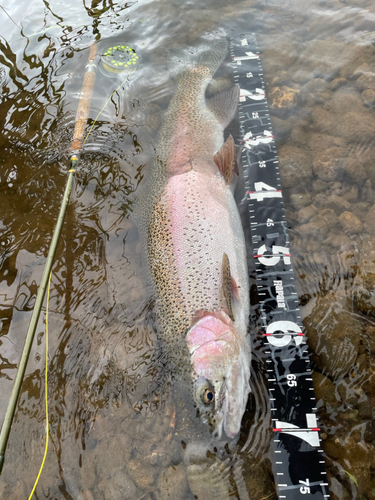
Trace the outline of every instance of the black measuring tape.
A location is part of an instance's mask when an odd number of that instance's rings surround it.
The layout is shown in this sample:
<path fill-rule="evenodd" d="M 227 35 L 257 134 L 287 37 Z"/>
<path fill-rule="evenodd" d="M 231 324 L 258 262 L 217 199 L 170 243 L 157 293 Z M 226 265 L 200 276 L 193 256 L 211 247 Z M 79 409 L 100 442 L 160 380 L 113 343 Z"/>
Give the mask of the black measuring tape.
<path fill-rule="evenodd" d="M 257 287 L 266 358 L 273 433 L 274 473 L 279 499 L 291 500 L 313 498 L 318 500 L 330 497 L 328 487 L 325 464 L 317 420 L 317 411 L 312 380 L 312 370 L 301 318 L 289 248 L 289 240 L 279 174 L 278 159 L 268 108 L 258 46 L 255 35 L 248 33 L 231 38 L 231 53 L 234 70 L 234 77 L 240 88 L 239 116 L 241 137 L 242 159 L 249 210 L 249 217 L 256 270 Z"/>

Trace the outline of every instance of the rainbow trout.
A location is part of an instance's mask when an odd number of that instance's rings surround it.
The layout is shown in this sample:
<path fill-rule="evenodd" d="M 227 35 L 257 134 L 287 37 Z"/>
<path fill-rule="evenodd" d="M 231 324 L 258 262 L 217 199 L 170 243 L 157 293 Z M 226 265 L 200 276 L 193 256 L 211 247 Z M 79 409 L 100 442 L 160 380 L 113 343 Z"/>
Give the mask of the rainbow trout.
<path fill-rule="evenodd" d="M 156 299 L 156 309 L 161 339 L 176 376 L 185 381 L 189 379 L 196 414 L 208 425 L 211 433 L 220 438 L 223 430 L 232 439 L 239 431 L 249 392 L 250 362 L 250 347 L 247 332 L 249 309 L 249 292 L 245 242 L 240 217 L 231 189 L 231 184 L 237 168 L 234 142 L 231 135 L 223 145 L 223 131 L 235 114 L 239 97 L 238 85 L 209 99 L 205 99 L 205 89 L 227 54 L 227 41 L 219 38 L 194 53 L 175 52 L 170 58 L 170 70 L 178 85 L 164 117 L 144 199 L 140 223 L 147 254 L 147 260 Z"/>

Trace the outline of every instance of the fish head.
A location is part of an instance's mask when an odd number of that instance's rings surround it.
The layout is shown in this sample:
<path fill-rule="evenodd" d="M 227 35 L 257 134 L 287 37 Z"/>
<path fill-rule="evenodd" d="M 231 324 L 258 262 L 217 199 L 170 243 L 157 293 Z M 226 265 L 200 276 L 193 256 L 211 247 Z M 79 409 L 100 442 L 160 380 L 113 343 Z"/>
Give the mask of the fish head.
<path fill-rule="evenodd" d="M 199 415 L 203 422 L 209 426 L 210 432 L 220 439 L 223 429 L 228 438 L 234 438 L 240 429 L 242 417 L 245 411 L 247 401 L 250 390 L 249 380 L 250 376 L 250 348 L 245 339 L 237 333 L 231 319 L 225 312 L 220 310 L 213 312 L 200 312 L 195 319 L 195 322 L 188 332 L 186 338 L 191 360 L 193 384 L 193 395 Z"/>

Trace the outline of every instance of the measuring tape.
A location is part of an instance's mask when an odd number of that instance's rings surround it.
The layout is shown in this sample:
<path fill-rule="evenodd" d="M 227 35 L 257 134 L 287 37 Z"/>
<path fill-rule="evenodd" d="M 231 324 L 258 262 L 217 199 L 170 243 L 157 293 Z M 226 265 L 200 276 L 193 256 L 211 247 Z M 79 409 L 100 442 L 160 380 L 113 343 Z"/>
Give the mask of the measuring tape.
<path fill-rule="evenodd" d="M 312 370 L 300 313 L 289 248 L 289 240 L 281 187 L 277 153 L 270 120 L 259 52 L 255 35 L 250 33 L 231 38 L 231 53 L 234 70 L 234 77 L 240 88 L 239 116 L 241 137 L 242 159 L 248 204 L 258 292 L 265 350 L 273 431 L 274 473 L 279 499 L 297 500 L 312 497 L 316 500 L 330 498 L 317 418 L 317 411 L 312 380 Z"/>

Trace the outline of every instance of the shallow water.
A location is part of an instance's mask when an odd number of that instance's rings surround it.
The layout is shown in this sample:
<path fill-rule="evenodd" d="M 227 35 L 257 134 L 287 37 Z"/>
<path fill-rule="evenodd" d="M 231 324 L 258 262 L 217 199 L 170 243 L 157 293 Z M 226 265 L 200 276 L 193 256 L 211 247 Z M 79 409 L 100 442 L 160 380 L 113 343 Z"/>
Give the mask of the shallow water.
<path fill-rule="evenodd" d="M 374 300 L 375 276 L 375 161 L 373 150 L 375 123 L 375 3 L 370 1 L 242 1 L 229 3 L 222 1 L 170 1 L 121 3 L 112 1 L 72 2 L 32 0 L 15 4 L 9 0 L 1 4 L 12 20 L 1 9 L 0 66 L 0 162 L 1 333 L 0 346 L 0 420 L 3 419 L 35 299 L 67 175 L 75 115 L 90 44 L 97 41 L 99 54 L 107 47 L 125 41 L 137 50 L 141 60 L 135 73 L 112 98 L 94 125 L 82 155 L 74 192 L 54 264 L 50 308 L 49 394 L 51 439 L 46 464 L 37 489 L 38 499 L 193 499 L 193 493 L 209 498 L 226 482 L 217 478 L 230 473 L 241 499 L 275 498 L 270 461 L 269 413 L 254 285 L 250 293 L 253 303 L 251 321 L 253 343 L 252 390 L 239 441 L 226 456 L 212 456 L 187 482 L 187 465 L 182 460 L 181 441 L 189 438 L 191 423 L 181 403 L 175 415 L 168 388 L 159 383 L 163 360 L 157 341 L 153 302 L 143 271 L 138 231 L 129 217 L 133 201 L 150 164 L 162 110 L 167 107 L 174 88 L 166 64 L 167 48 L 203 43 L 203 36 L 216 30 L 223 35 L 246 30 L 257 33 L 278 150 L 296 280 L 302 312 L 315 365 L 314 379 L 332 499 L 375 499 L 375 345 Z M 41 315 L 0 480 L 1 499 L 28 498 L 41 462 L 45 443 L 44 407 L 45 317 Z M 121 81 L 98 72 L 89 126 Z M 216 89 L 232 83 L 228 63 L 218 72 Z"/>

